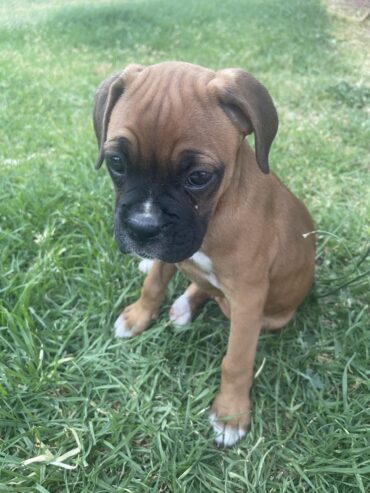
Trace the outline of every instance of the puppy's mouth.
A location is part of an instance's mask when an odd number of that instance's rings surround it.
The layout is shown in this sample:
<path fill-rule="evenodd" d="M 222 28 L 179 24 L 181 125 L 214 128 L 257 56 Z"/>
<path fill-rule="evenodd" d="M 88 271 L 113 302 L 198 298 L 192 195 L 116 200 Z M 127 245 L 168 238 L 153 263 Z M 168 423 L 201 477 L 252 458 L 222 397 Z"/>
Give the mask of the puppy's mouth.
<path fill-rule="evenodd" d="M 115 228 L 115 236 L 121 252 L 124 253 L 133 253 L 143 258 L 152 259 L 157 259 L 169 263 L 178 263 L 190 257 L 200 249 L 205 231 L 193 224 L 175 227 L 161 227 L 159 231 L 149 230 L 146 235 L 141 230 L 140 234 L 127 227 L 127 223 L 121 222 L 116 215 Z"/>
<path fill-rule="evenodd" d="M 133 253 L 143 258 L 150 259 L 157 259 L 169 263 L 178 263 L 192 256 L 200 248 L 202 241 L 200 237 L 197 241 L 195 238 L 190 242 L 188 237 L 185 241 L 180 241 L 175 238 L 171 238 L 167 236 L 162 235 L 143 242 L 133 238 L 126 232 L 116 230 L 116 237 L 121 253 Z M 182 238 L 183 234 L 178 236 Z"/>
<path fill-rule="evenodd" d="M 115 222 L 115 234 L 120 250 L 124 253 L 133 253 L 144 258 L 157 259 L 169 263 L 178 263 L 192 256 L 201 246 L 207 227 L 207 218 L 199 215 L 191 205 L 182 203 L 173 200 L 163 205 L 159 202 L 154 202 L 147 200 L 133 203 L 118 203 L 116 207 Z"/>
<path fill-rule="evenodd" d="M 165 249 L 161 244 L 148 245 L 144 247 L 132 244 L 134 243 L 118 240 L 119 247 L 122 253 L 133 253 L 144 259 L 153 259 L 160 260 L 167 263 L 178 263 L 183 261 L 189 258 L 200 248 L 201 242 L 200 242 L 199 246 L 194 246 L 185 250 L 178 251 L 175 249 L 170 247 Z"/>

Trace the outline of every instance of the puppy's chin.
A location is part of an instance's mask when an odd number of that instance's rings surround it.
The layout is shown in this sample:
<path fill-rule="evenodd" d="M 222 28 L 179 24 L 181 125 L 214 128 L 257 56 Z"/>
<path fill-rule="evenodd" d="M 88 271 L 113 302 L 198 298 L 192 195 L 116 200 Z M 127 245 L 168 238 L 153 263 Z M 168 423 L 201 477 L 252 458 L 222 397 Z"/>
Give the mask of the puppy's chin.
<path fill-rule="evenodd" d="M 124 237 L 120 236 L 116 238 L 121 252 L 125 254 L 132 253 L 140 257 L 147 259 L 153 259 L 160 260 L 167 263 L 179 263 L 191 257 L 194 253 L 200 249 L 202 243 L 202 239 L 187 245 L 165 244 L 159 242 L 143 245 L 138 244 L 125 235 Z"/>
<path fill-rule="evenodd" d="M 191 257 L 194 253 L 200 249 L 201 243 L 200 241 L 199 245 L 196 245 L 191 248 L 184 251 L 166 251 L 158 253 L 155 258 L 167 263 L 178 263 L 183 261 Z"/>

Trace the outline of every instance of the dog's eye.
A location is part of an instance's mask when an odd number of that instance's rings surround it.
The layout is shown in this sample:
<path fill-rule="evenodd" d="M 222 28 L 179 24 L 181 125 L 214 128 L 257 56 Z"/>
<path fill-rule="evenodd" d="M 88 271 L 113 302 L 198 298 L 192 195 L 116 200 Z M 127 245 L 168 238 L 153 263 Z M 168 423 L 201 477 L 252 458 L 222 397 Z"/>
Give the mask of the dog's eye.
<path fill-rule="evenodd" d="M 211 180 L 213 175 L 210 173 L 206 171 L 195 171 L 188 176 L 186 182 L 186 186 L 193 189 L 199 189 L 203 188 L 210 183 Z"/>
<path fill-rule="evenodd" d="M 115 175 L 121 175 L 125 174 L 126 168 L 125 164 L 123 160 L 120 156 L 116 155 L 112 155 L 107 157 L 107 164 L 111 172 Z"/>

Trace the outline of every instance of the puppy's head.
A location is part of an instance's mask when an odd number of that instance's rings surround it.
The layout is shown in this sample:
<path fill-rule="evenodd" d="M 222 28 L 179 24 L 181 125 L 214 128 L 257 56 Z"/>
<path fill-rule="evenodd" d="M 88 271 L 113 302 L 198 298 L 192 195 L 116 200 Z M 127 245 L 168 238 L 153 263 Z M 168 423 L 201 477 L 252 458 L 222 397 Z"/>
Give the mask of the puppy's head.
<path fill-rule="evenodd" d="M 277 115 L 272 101 L 265 88 L 246 72 L 238 69 L 228 69 L 216 72 L 186 63 L 168 62 L 146 67 L 131 64 L 123 72 L 104 81 L 96 93 L 94 112 L 94 126 L 99 146 L 98 169 L 105 160 L 116 191 L 115 234 L 121 250 L 133 252 L 143 257 L 156 258 L 170 263 L 179 262 L 193 255 L 201 246 L 208 224 L 233 176 L 240 144 L 247 134 L 255 132 L 256 161 L 263 172 L 268 173 L 268 151 L 277 130 Z"/>

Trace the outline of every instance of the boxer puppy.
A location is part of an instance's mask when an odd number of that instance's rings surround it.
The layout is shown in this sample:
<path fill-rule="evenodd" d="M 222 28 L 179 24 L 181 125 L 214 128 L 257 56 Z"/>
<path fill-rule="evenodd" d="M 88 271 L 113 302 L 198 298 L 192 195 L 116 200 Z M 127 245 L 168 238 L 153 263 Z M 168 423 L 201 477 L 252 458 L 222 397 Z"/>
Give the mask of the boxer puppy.
<path fill-rule="evenodd" d="M 135 337 L 148 327 L 157 314 L 167 285 L 177 269 L 183 272 L 192 282 L 183 295 L 171 306 L 170 317 L 177 324 L 188 323 L 198 307 L 210 297 L 214 298 L 231 323 L 227 350 L 222 362 L 220 389 L 211 408 L 210 418 L 218 444 L 229 446 L 245 435 L 250 423 L 251 404 L 249 395 L 252 383 L 256 348 L 261 327 L 278 330 L 289 322 L 312 285 L 314 274 L 315 243 L 312 220 L 304 205 L 269 171 L 268 154 L 278 127 L 277 113 L 267 89 L 242 69 L 211 70 L 187 63 L 167 62 L 150 66 L 130 65 L 119 74 L 105 80 L 97 90 L 93 118 L 99 149 L 97 168 L 105 161 L 116 191 L 115 234 L 121 252 L 132 252 L 144 258 L 153 260 L 138 301 L 123 310 L 115 324 L 117 337 Z M 255 143 L 255 152 L 244 138 L 253 132 Z"/>

